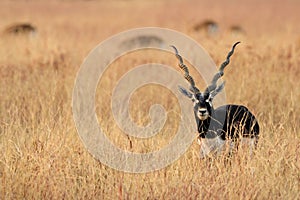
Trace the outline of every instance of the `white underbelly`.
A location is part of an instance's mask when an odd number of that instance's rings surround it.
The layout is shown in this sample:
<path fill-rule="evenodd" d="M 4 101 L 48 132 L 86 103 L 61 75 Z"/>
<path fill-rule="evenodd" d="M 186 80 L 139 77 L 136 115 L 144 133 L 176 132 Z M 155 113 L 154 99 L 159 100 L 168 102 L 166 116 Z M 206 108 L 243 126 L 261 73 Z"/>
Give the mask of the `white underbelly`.
<path fill-rule="evenodd" d="M 235 142 L 234 142 L 230 140 L 223 140 L 219 137 L 217 137 L 212 139 L 204 138 L 198 139 L 198 143 L 200 146 L 200 158 L 205 158 L 203 157 L 210 156 L 219 155 L 224 152 L 229 153 L 233 151 L 236 146 Z M 239 140 L 239 149 L 249 149 L 250 151 L 250 155 L 251 155 L 255 147 L 255 138 L 243 138 Z"/>

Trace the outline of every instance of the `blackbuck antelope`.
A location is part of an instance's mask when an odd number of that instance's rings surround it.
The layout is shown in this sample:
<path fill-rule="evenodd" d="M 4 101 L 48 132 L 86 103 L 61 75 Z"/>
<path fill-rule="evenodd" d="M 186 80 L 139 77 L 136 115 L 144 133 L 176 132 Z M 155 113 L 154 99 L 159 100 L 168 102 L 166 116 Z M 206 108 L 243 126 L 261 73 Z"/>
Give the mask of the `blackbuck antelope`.
<path fill-rule="evenodd" d="M 236 144 L 240 141 L 246 139 L 250 139 L 251 145 L 255 147 L 258 141 L 259 133 L 259 125 L 254 115 L 243 105 L 234 105 L 230 104 L 221 106 L 215 109 L 213 106 L 212 102 L 214 98 L 225 86 L 225 81 L 217 85 L 217 81 L 223 76 L 225 67 L 229 64 L 230 60 L 235 48 L 240 42 L 236 42 L 233 46 L 230 52 L 228 53 L 226 61 L 222 63 L 218 71 L 214 76 L 209 86 L 202 93 L 196 86 L 194 80 L 191 76 L 187 67 L 183 62 L 183 60 L 175 46 L 170 46 L 174 48 L 176 56 L 179 61 L 179 67 L 183 70 L 185 79 L 189 82 L 190 86 L 189 91 L 179 86 L 180 92 L 192 100 L 194 104 L 194 113 L 197 125 L 199 135 L 198 140 L 199 144 L 204 144 L 206 140 L 218 138 L 219 144 L 224 144 L 226 140 L 232 142 L 229 144 Z M 213 147 L 214 150 L 217 147 Z M 202 151 L 206 151 L 203 148 Z"/>

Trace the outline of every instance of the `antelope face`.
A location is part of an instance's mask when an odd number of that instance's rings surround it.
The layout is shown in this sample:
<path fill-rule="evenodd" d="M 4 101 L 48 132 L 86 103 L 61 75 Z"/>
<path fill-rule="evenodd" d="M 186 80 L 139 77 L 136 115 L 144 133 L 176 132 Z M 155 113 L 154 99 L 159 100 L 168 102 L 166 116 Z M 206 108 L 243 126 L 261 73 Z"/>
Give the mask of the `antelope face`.
<path fill-rule="evenodd" d="M 192 100 L 194 104 L 194 111 L 195 115 L 200 119 L 198 120 L 206 120 L 209 116 L 211 114 L 212 106 L 212 99 L 207 96 L 206 97 L 203 93 L 199 93 L 195 95 L 193 95 Z"/>
<path fill-rule="evenodd" d="M 212 80 L 210 85 L 206 88 L 204 92 L 200 92 L 200 90 L 196 87 L 195 82 L 193 78 L 189 73 L 188 67 L 183 63 L 183 58 L 180 56 L 176 47 L 171 45 L 171 46 L 174 50 L 176 56 L 179 61 L 179 67 L 183 70 L 184 74 L 184 78 L 190 83 L 190 91 L 189 91 L 185 89 L 180 86 L 179 87 L 180 92 L 189 98 L 194 102 L 194 111 L 195 115 L 198 119 L 202 121 L 207 119 L 211 114 L 213 110 L 212 103 L 213 98 L 220 92 L 224 89 L 225 82 L 221 83 L 218 86 L 217 81 L 223 76 L 225 67 L 229 64 L 230 60 L 230 58 L 234 52 L 235 47 L 241 42 L 236 42 L 233 46 L 231 50 L 228 54 L 226 60 L 221 65 L 218 72 L 215 74 Z"/>
<path fill-rule="evenodd" d="M 213 108 L 212 102 L 214 97 L 215 93 L 203 93 L 199 92 L 195 93 L 190 92 L 187 90 L 179 86 L 179 88 L 180 92 L 186 96 L 190 99 L 191 99 L 194 105 L 194 111 L 195 115 L 198 119 L 202 121 L 205 120 L 211 115 Z"/>
<path fill-rule="evenodd" d="M 197 92 L 191 92 L 179 86 L 179 91 L 184 95 L 191 99 L 194 105 L 194 111 L 195 115 L 198 119 L 202 121 L 205 120 L 212 114 L 213 108 L 212 102 L 214 97 L 224 88 L 224 81 L 222 84 L 216 87 L 216 89 L 211 92 L 207 91 L 209 90 L 207 88 L 203 93 L 198 90 Z"/>

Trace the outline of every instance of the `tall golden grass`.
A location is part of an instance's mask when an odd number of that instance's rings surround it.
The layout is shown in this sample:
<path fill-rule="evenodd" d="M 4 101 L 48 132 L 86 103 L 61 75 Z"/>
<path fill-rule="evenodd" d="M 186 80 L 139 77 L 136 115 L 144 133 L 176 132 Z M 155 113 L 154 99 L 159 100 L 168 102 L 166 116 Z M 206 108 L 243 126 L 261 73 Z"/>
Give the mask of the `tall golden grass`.
<path fill-rule="evenodd" d="M 71 2 L 15 2 L 5 1 L 0 3 L 0 27 L 4 27 L 16 21 L 28 21 L 38 27 L 38 34 L 35 38 L 1 36 L 0 43 L 0 190 L 0 199 L 197 199 L 300 199 L 300 144 L 299 121 L 300 107 L 298 103 L 300 96 L 300 38 L 297 20 L 298 14 L 294 13 L 299 3 L 294 1 L 288 1 L 283 5 L 278 4 L 279 1 L 267 1 L 256 7 L 255 2 L 249 1 L 242 5 L 220 2 L 212 7 L 208 2 L 182 1 L 140 1 L 84 2 L 79 1 Z M 80 65 L 86 55 L 94 46 L 107 37 L 120 31 L 139 26 L 159 26 L 173 28 L 189 35 L 205 47 L 216 62 L 221 63 L 232 43 L 237 40 L 243 40 L 225 73 L 227 101 L 233 103 L 246 105 L 258 118 L 261 128 L 261 136 L 257 151 L 253 157 L 249 158 L 248 153 L 241 151 L 227 165 L 222 156 L 207 160 L 199 160 L 199 148 L 195 141 L 183 156 L 171 165 L 161 170 L 144 174 L 132 174 L 114 170 L 98 162 L 87 152 L 79 138 L 73 121 L 71 107 L 73 85 Z M 150 121 L 147 117 L 149 105 L 157 102 L 164 105 L 169 114 L 166 128 L 156 137 L 143 141 L 133 138 L 131 149 L 128 138 L 118 130 L 112 120 L 107 120 L 108 137 L 117 145 L 124 149 L 139 152 L 153 151 L 168 143 L 171 138 L 177 116 L 176 100 L 166 91 L 156 87 L 149 87 L 136 92 L 132 100 L 132 117 L 137 123 L 144 124 Z M 147 61 L 156 61 L 176 66 L 177 62 L 173 55 L 161 55 L 157 52 L 150 51 L 122 57 L 113 66 L 130 66 Z M 221 34 L 213 37 L 205 36 L 191 30 L 192 24 L 208 18 L 213 18 L 221 24 Z M 241 36 L 228 34 L 225 28 L 238 23 L 248 32 Z M 110 119 L 111 114 L 101 107 L 101 94 L 97 91 L 97 108 L 98 118 L 104 115 Z M 103 82 L 110 88 L 123 71 L 114 71 L 109 74 L 110 81 Z M 277 14 L 271 22 L 273 11 Z M 158 93 L 162 94 L 161 98 L 154 97 Z M 264 12 L 271 7 L 270 13 Z"/>

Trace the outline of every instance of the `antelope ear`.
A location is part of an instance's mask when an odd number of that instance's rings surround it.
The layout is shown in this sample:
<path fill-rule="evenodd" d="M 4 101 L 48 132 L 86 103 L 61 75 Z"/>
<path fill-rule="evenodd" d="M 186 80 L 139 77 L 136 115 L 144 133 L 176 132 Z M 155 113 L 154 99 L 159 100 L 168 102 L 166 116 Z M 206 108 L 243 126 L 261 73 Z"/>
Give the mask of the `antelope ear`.
<path fill-rule="evenodd" d="M 188 91 L 184 88 L 180 86 L 178 86 L 179 91 L 184 95 L 191 99 L 192 99 L 193 95 L 192 93 Z"/>
<path fill-rule="evenodd" d="M 223 83 L 217 86 L 217 88 L 210 93 L 210 98 L 212 99 L 219 93 L 224 89 L 225 85 L 225 80 Z"/>

